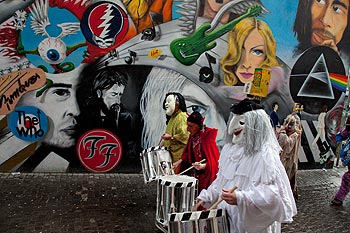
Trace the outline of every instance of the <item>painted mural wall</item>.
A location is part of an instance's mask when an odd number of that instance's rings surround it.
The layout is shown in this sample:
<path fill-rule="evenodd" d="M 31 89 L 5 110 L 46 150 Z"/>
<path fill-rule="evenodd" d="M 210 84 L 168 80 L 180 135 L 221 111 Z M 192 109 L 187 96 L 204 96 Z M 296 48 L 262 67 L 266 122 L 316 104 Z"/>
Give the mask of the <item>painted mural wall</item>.
<path fill-rule="evenodd" d="M 318 117 L 323 106 L 328 106 L 325 121 L 325 135 L 329 144 L 334 147 L 335 134 L 339 130 L 349 69 L 349 0 L 330 1 L 318 0 L 139 0 L 38 0 L 14 1 L 0 1 L 0 149 L 0 172 L 70 172 L 75 171 L 98 172 L 118 171 L 131 162 L 139 165 L 141 151 L 157 146 L 166 127 L 166 117 L 162 105 L 167 92 L 179 92 L 185 97 L 188 113 L 192 112 L 195 106 L 205 117 L 205 125 L 219 129 L 217 143 L 221 148 L 225 142 L 227 122 L 230 116 L 230 106 L 247 97 L 247 86 L 254 84 L 255 68 L 262 68 L 270 71 L 267 96 L 260 99 L 267 113 L 271 113 L 273 103 L 277 102 L 279 106 L 277 113 L 281 124 L 286 116 L 293 111 L 295 103 L 300 103 L 303 132 L 302 147 L 299 153 L 299 164 L 320 164 L 320 142 L 312 145 L 317 133 Z"/>

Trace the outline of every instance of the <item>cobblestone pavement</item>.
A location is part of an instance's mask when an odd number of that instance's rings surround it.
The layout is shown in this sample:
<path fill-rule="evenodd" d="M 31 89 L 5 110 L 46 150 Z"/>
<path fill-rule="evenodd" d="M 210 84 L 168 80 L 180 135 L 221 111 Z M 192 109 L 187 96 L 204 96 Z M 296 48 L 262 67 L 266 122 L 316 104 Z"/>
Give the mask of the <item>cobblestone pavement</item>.
<path fill-rule="evenodd" d="M 160 232 L 155 226 L 156 196 L 156 182 L 144 184 L 142 174 L 73 174 L 46 173 L 42 174 L 31 173 L 27 174 L 18 174 L 0 173 L 0 233 L 14 232 L 19 233 L 59 232 L 90 233 L 94 232 L 139 233 L 149 233 Z M 331 207 L 329 203 L 339 186 L 341 177 L 345 170 L 344 168 L 335 168 L 328 170 L 302 170 L 298 172 L 299 198 L 297 202 L 298 212 L 293 223 L 283 225 L 283 232 L 349 232 L 350 214 L 350 202 L 348 196 L 342 207 Z"/>

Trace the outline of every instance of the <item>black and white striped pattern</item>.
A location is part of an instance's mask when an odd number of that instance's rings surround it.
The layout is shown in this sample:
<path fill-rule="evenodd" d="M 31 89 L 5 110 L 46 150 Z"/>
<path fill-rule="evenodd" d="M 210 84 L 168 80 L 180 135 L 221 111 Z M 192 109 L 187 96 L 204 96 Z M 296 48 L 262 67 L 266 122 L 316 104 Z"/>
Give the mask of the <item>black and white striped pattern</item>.
<path fill-rule="evenodd" d="M 298 152 L 298 156 L 299 166 L 301 169 L 305 168 L 310 169 L 315 168 L 319 168 L 323 166 L 320 162 L 320 151 L 318 147 L 312 147 L 312 143 L 317 134 L 317 121 L 301 120 L 303 131 L 302 133 L 301 144 L 300 148 Z M 332 150 L 331 149 L 331 154 L 333 160 L 334 158 L 334 154 Z M 327 140 L 330 145 L 331 144 L 333 143 L 328 140 Z M 320 143 L 320 140 L 317 142 Z"/>
<path fill-rule="evenodd" d="M 207 219 L 223 217 L 227 216 L 225 210 L 221 209 L 212 209 L 214 210 L 199 211 L 187 212 L 177 213 L 173 213 L 169 214 L 168 219 L 169 222 L 174 222 L 193 221 L 203 219 Z"/>
<path fill-rule="evenodd" d="M 193 187 L 197 184 L 197 180 L 196 178 L 184 175 L 172 175 L 168 176 L 164 176 L 159 179 L 159 184 L 162 186 L 172 187 L 179 188 Z"/>

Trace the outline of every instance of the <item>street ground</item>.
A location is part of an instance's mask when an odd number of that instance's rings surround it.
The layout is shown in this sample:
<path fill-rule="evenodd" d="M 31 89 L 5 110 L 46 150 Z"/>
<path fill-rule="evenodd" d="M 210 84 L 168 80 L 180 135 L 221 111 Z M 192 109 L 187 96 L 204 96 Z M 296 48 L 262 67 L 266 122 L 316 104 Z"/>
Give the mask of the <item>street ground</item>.
<path fill-rule="evenodd" d="M 160 233 L 155 224 L 156 198 L 156 182 L 145 184 L 141 172 L 127 174 L 116 173 L 106 174 L 72 173 L 0 173 L 0 233 L 37 233 L 44 232 L 53 233 L 58 232 L 91 233 L 104 232 L 127 233 Z M 349 232 L 350 218 L 350 202 L 348 196 L 342 207 L 330 206 L 330 201 L 340 185 L 341 176 L 345 173 L 345 168 L 335 168 L 326 170 L 319 169 L 307 170 L 298 170 L 299 199 L 297 201 L 298 213 L 293 223 L 283 225 L 282 232 L 311 232 L 330 233 Z"/>

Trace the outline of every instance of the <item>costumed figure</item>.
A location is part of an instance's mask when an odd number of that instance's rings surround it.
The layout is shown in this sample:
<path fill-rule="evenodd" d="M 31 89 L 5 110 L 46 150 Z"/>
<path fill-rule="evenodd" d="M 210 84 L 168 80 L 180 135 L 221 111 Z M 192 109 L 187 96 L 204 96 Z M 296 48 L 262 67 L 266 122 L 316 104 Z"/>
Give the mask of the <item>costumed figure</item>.
<path fill-rule="evenodd" d="M 168 148 L 172 158 L 173 163 L 180 159 L 189 137 L 189 133 L 187 131 L 187 117 L 188 117 L 186 108 L 186 104 L 183 96 L 179 93 L 173 92 L 169 92 L 171 93 L 167 93 L 163 102 L 163 108 L 166 112 L 167 124 L 165 131 L 161 138 L 164 140 L 163 145 Z M 180 167 L 173 171 L 178 175 Z"/>
<path fill-rule="evenodd" d="M 302 105 L 299 103 L 295 103 L 294 105 L 293 112 L 295 112 L 298 116 L 301 121 L 301 114 L 304 108 L 303 105 Z"/>
<path fill-rule="evenodd" d="M 187 119 L 187 129 L 190 133 L 190 136 L 180 160 L 179 160 L 174 164 L 174 168 L 181 166 L 180 171 L 184 171 L 193 165 L 193 169 L 186 174 L 194 177 L 198 179 L 198 192 L 208 187 L 214 180 L 218 171 L 219 150 L 216 144 L 216 139 L 218 132 L 218 130 L 214 128 L 210 128 L 204 125 L 203 124 L 204 119 L 200 113 L 195 111 Z M 205 162 L 201 163 L 201 162 L 204 158 Z"/>
<path fill-rule="evenodd" d="M 226 143 L 221 152 L 217 177 L 207 189 L 202 190 L 197 199 L 197 208 L 202 205 L 207 208 L 209 207 L 220 198 L 224 200 L 216 207 L 220 209 L 226 209 L 228 216 L 231 233 L 236 232 L 281 232 L 281 223 L 292 222 L 292 218 L 296 213 L 296 207 L 295 203 L 287 175 L 279 157 L 279 153 L 281 149 L 277 141 L 268 116 L 261 105 L 249 99 L 245 99 L 232 107 L 231 110 L 234 114 L 229 124 L 228 131 L 229 135 L 232 136 L 232 142 Z M 235 186 L 239 187 L 233 192 L 228 191 Z"/>
<path fill-rule="evenodd" d="M 321 145 L 319 148 L 321 153 L 320 154 L 321 156 L 328 152 L 330 149 L 330 147 L 326 140 L 325 135 L 325 119 L 327 112 L 328 108 L 327 105 L 323 105 L 321 111 L 321 112 L 318 117 L 317 132 L 317 134 L 312 144 L 313 147 L 316 147 L 317 144 L 316 144 L 319 138 L 321 139 Z"/>
<path fill-rule="evenodd" d="M 293 193 L 294 197 L 296 198 L 298 197 L 297 190 L 296 179 L 296 175 L 298 168 L 298 153 L 301 143 L 302 128 L 300 123 L 300 119 L 296 113 L 292 113 L 286 117 L 283 124 L 277 134 L 278 142 L 282 149 L 282 151 L 280 154 L 280 158 L 288 176 Z"/>
<path fill-rule="evenodd" d="M 331 205 L 340 206 L 342 205 L 344 200 L 346 196 L 350 191 L 350 138 L 350 118 L 347 118 L 347 120 L 345 128 L 340 131 L 336 136 L 336 141 L 338 142 L 345 141 L 345 143 L 342 147 L 340 154 L 340 156 L 343 166 L 347 166 L 348 170 L 346 171 L 342 177 L 341 184 L 334 198 L 331 202 Z"/>

